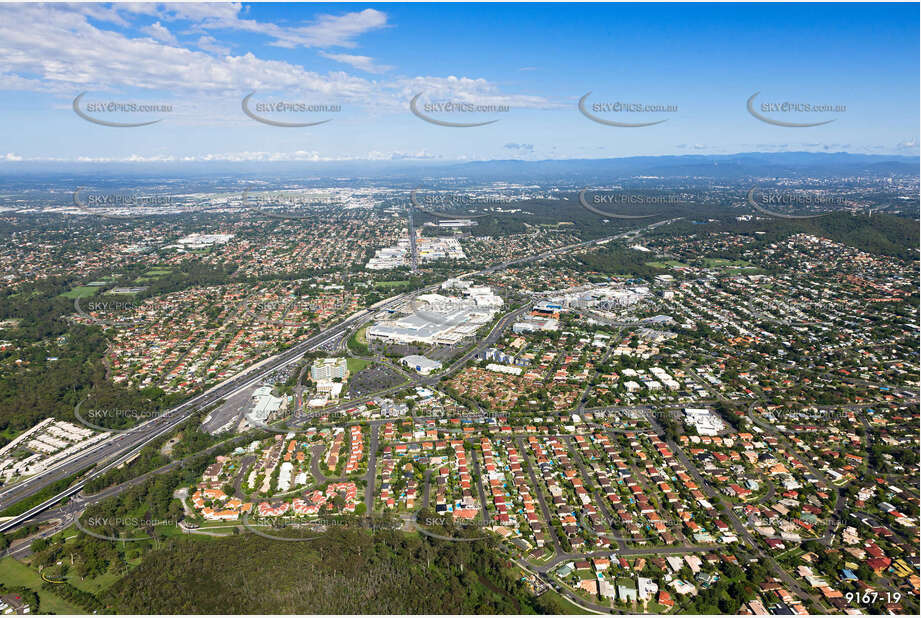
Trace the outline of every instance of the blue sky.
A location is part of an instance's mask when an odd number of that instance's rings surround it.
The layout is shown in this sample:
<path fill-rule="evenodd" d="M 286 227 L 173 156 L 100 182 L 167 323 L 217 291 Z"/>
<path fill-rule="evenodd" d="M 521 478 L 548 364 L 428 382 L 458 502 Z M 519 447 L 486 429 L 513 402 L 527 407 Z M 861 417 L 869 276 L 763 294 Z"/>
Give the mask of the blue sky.
<path fill-rule="evenodd" d="M 0 122 L 3 126 L 0 161 L 195 161 L 454 160 L 592 158 L 665 154 L 715 154 L 757 151 L 842 151 L 875 154 L 918 154 L 919 117 L 918 4 L 614 4 L 223 4 L 158 4 L 0 5 Z M 339 105 L 340 111 L 278 113 L 265 105 L 277 101 L 308 105 Z M 104 126 L 81 118 L 72 110 L 74 97 L 86 91 L 79 105 L 93 119 L 130 123 L 161 120 L 153 125 L 129 128 Z M 108 102 L 171 105 L 168 112 L 107 112 Z M 303 127 L 281 127 L 256 121 L 243 113 L 240 100 L 253 91 L 249 109 L 269 121 L 325 124 Z M 778 126 L 751 116 L 745 103 L 757 91 L 754 107 L 769 119 L 797 123 L 834 122 L 814 127 Z M 607 126 L 580 114 L 577 102 L 590 91 L 585 106 L 596 118 L 623 123 L 666 122 L 644 127 Z M 789 112 L 769 105 L 784 102 L 830 105 L 834 112 Z M 429 105 L 448 102 L 507 111 L 441 113 Z M 614 112 L 603 105 L 615 103 L 669 106 L 669 111 Z M 492 125 L 448 128 L 436 122 L 475 123 L 493 120 Z M 430 123 L 409 112 L 410 99 L 421 93 L 417 107 Z"/>

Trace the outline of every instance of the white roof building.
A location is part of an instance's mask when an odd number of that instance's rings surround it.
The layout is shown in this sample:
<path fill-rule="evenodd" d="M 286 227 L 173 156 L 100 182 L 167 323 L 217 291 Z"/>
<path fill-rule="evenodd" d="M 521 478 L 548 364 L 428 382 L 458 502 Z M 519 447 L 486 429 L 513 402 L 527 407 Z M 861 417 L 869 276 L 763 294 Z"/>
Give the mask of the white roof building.
<path fill-rule="evenodd" d="M 263 422 L 275 413 L 279 411 L 284 400 L 283 398 L 275 397 L 271 394 L 271 389 L 267 387 L 263 387 L 268 389 L 268 393 L 263 393 L 256 397 L 254 395 L 254 404 L 251 416 L 254 420 Z"/>
<path fill-rule="evenodd" d="M 427 375 L 442 368 L 442 363 L 420 355 L 409 355 L 399 359 L 403 365 L 412 369 L 423 375 Z"/>

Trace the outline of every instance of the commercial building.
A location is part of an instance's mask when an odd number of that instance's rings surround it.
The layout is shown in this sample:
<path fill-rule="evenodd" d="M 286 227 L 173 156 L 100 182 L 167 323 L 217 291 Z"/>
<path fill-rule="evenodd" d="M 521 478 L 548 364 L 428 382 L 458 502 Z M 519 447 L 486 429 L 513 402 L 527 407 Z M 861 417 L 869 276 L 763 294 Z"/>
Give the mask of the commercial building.
<path fill-rule="evenodd" d="M 340 398 L 343 387 L 344 386 L 342 382 L 336 382 L 326 379 L 317 380 L 316 389 L 318 395 L 324 395 L 329 399 L 335 400 Z"/>
<path fill-rule="evenodd" d="M 491 363 L 486 366 L 486 369 L 490 371 L 512 375 L 519 375 L 522 373 L 522 369 L 520 367 L 501 365 L 495 363 Z"/>
<path fill-rule="evenodd" d="M 268 386 L 257 388 L 252 397 L 253 407 L 250 417 L 257 421 L 263 422 L 273 416 L 281 409 L 284 399 L 272 395 L 272 388 Z"/>
<path fill-rule="evenodd" d="M 401 358 L 401 362 L 403 365 L 412 369 L 423 375 L 427 375 L 442 368 L 442 363 L 438 361 L 432 360 L 420 355 L 410 355 Z"/>
<path fill-rule="evenodd" d="M 346 379 L 348 375 L 347 359 L 343 358 L 322 358 L 314 361 L 311 370 L 311 377 L 314 381 L 329 380 L 336 378 Z"/>
<path fill-rule="evenodd" d="M 480 327 L 490 321 L 503 301 L 500 297 L 494 295 L 489 288 L 472 288 L 474 293 L 465 293 L 465 298 L 450 297 L 437 294 L 420 295 L 411 314 L 398 318 L 382 321 L 369 328 L 367 332 L 367 339 L 400 344 L 417 343 L 447 345 L 454 345 L 466 338 L 473 336 Z"/>
<path fill-rule="evenodd" d="M 685 424 L 696 429 L 699 435 L 706 436 L 715 436 L 725 429 L 725 425 L 720 417 L 710 410 L 706 409 L 689 408 L 685 408 L 684 412 L 685 416 Z"/>
<path fill-rule="evenodd" d="M 551 318 L 534 318 L 517 322 L 513 326 L 513 332 L 517 334 L 541 331 L 554 331 L 558 330 L 559 326 L 558 320 Z"/>
<path fill-rule="evenodd" d="M 442 259 L 462 260 L 467 258 L 457 239 L 437 237 L 433 238 L 416 236 L 415 240 L 417 257 L 420 262 L 429 262 Z M 391 269 L 410 265 L 411 259 L 411 243 L 409 237 L 399 240 L 397 246 L 378 249 L 365 267 L 370 270 L 378 270 Z"/>

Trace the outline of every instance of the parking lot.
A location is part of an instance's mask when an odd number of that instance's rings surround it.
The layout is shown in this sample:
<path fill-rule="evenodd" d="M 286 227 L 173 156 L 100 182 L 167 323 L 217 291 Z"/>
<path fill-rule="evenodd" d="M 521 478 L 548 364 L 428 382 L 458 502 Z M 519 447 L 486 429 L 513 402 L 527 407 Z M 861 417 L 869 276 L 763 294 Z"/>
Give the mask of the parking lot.
<path fill-rule="evenodd" d="M 372 364 L 351 377 L 348 384 L 348 397 L 351 398 L 367 395 L 399 384 L 404 381 L 404 378 L 389 368 L 381 366 L 376 364 Z"/>

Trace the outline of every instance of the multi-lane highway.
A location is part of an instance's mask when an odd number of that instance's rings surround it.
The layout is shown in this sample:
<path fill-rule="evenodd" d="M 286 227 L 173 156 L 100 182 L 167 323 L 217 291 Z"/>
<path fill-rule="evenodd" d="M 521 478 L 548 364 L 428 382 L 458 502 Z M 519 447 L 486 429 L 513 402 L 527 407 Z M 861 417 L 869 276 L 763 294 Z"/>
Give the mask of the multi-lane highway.
<path fill-rule="evenodd" d="M 0 510 L 25 499 L 51 484 L 81 471 L 93 468 L 78 481 L 63 491 L 24 512 L 0 524 L 0 532 L 12 529 L 24 523 L 63 500 L 80 492 L 87 482 L 130 460 L 146 445 L 173 430 L 195 412 L 254 386 L 275 371 L 299 360 L 304 353 L 337 340 L 357 325 L 369 321 L 378 311 L 396 308 L 410 296 L 438 288 L 440 282 L 380 302 L 297 344 L 282 353 L 259 362 L 250 368 L 127 432 L 111 436 L 96 446 L 34 477 L 0 490 Z M 510 260 L 470 273 L 466 276 L 492 273 L 509 267 L 600 244 L 620 238 L 634 237 L 643 231 L 665 224 L 673 220 L 667 220 L 599 239 L 571 244 L 536 254 Z M 489 335 L 492 336 L 509 322 L 510 316 L 506 316 Z M 466 361 L 475 352 L 471 351 L 455 363 L 453 368 Z"/>
<path fill-rule="evenodd" d="M 14 528 L 62 500 L 79 492 L 88 481 L 120 465 L 131 458 L 147 444 L 174 429 L 196 411 L 209 406 L 226 397 L 250 388 L 278 369 L 299 360 L 303 353 L 339 336 L 356 322 L 368 319 L 372 312 L 366 310 L 352 316 L 335 326 L 297 344 L 288 350 L 268 359 L 148 421 L 144 422 L 128 432 L 120 433 L 107 439 L 95 447 L 67 460 L 60 465 L 35 477 L 5 488 L 0 493 L 0 509 L 5 508 L 37 492 L 52 483 L 86 469 L 96 466 L 93 470 L 72 486 L 20 515 L 0 524 L 0 532 Z M 377 310 L 391 308 L 401 301 L 403 297 L 396 297 L 378 305 Z"/>

